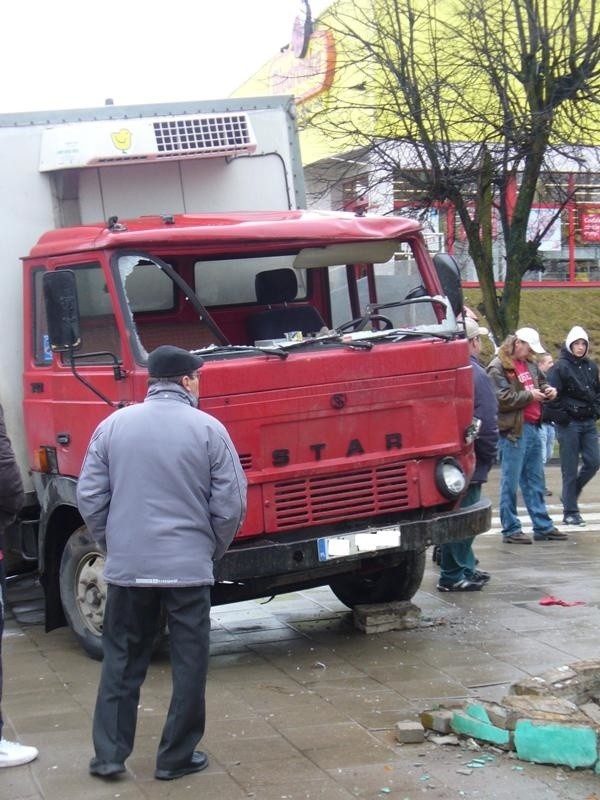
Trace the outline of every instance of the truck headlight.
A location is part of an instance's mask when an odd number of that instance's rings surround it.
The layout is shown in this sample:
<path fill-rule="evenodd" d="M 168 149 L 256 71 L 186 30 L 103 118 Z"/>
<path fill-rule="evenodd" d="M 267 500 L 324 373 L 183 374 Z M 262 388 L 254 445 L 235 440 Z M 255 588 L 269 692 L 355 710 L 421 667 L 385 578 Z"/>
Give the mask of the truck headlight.
<path fill-rule="evenodd" d="M 458 462 L 453 457 L 446 457 L 439 461 L 436 467 L 435 474 L 435 478 L 437 487 L 442 494 L 449 499 L 454 499 L 460 495 L 465 490 L 467 481 L 464 471 Z"/>

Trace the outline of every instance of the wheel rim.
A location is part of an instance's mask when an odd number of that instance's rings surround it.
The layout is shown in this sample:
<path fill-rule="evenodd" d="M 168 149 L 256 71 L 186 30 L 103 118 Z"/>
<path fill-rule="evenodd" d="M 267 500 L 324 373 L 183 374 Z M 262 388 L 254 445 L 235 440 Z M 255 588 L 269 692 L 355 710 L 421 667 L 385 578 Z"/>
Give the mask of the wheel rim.
<path fill-rule="evenodd" d="M 105 559 L 102 554 L 94 552 L 88 554 L 79 562 L 75 576 L 76 588 L 75 596 L 77 610 L 86 628 L 97 636 L 101 636 L 106 598 L 106 584 L 103 577 L 103 572 Z"/>

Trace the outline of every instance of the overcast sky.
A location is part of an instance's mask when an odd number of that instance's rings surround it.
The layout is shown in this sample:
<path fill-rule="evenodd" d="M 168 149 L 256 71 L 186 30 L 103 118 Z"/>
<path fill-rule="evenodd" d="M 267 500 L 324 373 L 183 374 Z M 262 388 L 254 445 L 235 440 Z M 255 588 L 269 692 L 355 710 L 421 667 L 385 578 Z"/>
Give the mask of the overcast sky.
<path fill-rule="evenodd" d="M 208 99 L 226 97 L 290 40 L 293 22 L 301 5 L 300 0 L 125 0 L 119 2 L 90 2 L 86 0 L 14 0 L 4 6 L 0 55 L 0 113 L 101 106 L 109 97 L 117 104 L 127 104 Z M 311 0 L 311 9 L 315 18 L 332 0 Z"/>

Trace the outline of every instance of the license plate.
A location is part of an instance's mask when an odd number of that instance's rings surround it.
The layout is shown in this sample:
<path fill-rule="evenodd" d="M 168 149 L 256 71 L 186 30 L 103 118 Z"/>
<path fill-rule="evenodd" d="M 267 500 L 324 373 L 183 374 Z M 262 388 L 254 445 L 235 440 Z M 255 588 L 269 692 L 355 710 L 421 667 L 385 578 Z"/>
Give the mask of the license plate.
<path fill-rule="evenodd" d="M 370 552 L 399 547 L 401 540 L 400 526 L 391 526 L 373 531 L 366 531 L 338 536 L 320 538 L 317 542 L 319 561 L 325 561 L 337 558 L 342 558 Z"/>

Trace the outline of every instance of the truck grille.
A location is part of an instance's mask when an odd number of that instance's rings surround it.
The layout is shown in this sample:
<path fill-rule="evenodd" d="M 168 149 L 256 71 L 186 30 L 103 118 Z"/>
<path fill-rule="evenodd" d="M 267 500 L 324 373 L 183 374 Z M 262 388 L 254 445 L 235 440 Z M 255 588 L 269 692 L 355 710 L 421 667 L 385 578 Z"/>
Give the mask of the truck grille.
<path fill-rule="evenodd" d="M 239 454 L 239 457 L 243 470 L 246 471 L 251 469 L 253 460 L 252 458 L 252 454 Z"/>
<path fill-rule="evenodd" d="M 158 156 L 206 154 L 234 153 L 238 151 L 251 152 L 255 149 L 255 142 L 248 115 L 235 113 L 224 115 L 201 115 L 191 118 L 164 120 L 153 124 Z"/>
<path fill-rule="evenodd" d="M 274 523 L 277 529 L 282 530 L 303 526 L 330 522 L 341 519 L 359 518 L 409 507 L 409 493 L 406 466 L 396 464 L 371 469 L 292 480 L 274 484 L 272 488 L 272 502 L 269 506 L 274 509 Z"/>

